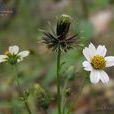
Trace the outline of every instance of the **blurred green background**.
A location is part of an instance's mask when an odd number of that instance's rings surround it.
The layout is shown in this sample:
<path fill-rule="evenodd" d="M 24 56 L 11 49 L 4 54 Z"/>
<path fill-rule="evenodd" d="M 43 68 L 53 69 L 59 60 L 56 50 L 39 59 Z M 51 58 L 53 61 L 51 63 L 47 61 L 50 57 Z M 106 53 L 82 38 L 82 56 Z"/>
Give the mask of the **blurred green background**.
<path fill-rule="evenodd" d="M 30 56 L 18 65 L 21 85 L 23 89 L 29 89 L 34 83 L 38 83 L 42 85 L 46 90 L 50 91 L 53 97 L 56 98 L 56 53 L 53 53 L 45 47 L 41 40 L 43 35 L 41 29 L 48 31 L 50 31 L 49 22 L 51 22 L 51 27 L 55 28 L 57 22 L 56 17 L 62 14 L 67 14 L 72 16 L 73 20 L 71 27 L 71 33 L 75 33 L 79 32 L 80 34 L 81 43 L 86 46 L 91 42 L 96 45 L 102 44 L 106 46 L 108 50 L 108 55 L 114 55 L 114 0 L 0 0 L 0 9 L 2 8 L 9 9 L 7 8 L 13 9 L 14 13 L 11 15 L 0 15 L 0 54 L 4 53 L 10 45 L 16 45 L 20 46 L 20 50 L 24 50 L 29 49 L 31 52 Z M 74 79 L 68 83 L 68 87 L 71 88 L 72 93 L 68 100 L 74 103 L 73 110 L 73 114 L 114 114 L 114 79 L 114 72 L 113 67 L 110 69 L 106 69 L 110 77 L 110 81 L 109 85 L 101 85 L 103 84 L 92 85 L 89 81 L 89 73 L 85 72 L 82 67 L 82 62 L 84 58 L 82 54 L 82 47 L 79 48 L 75 48 L 67 53 L 63 53 L 62 58 L 62 62 L 66 63 L 62 66 L 63 70 L 61 71 L 62 79 L 62 83 L 64 83 L 66 78 L 73 75 Z M 15 83 L 14 78 L 14 74 L 10 65 L 6 64 L 0 64 L 0 114 L 27 114 L 26 110 L 23 108 L 24 106 L 18 98 L 18 94 Z M 30 95 L 29 101 L 31 108 L 34 112 L 34 114 L 57 114 L 56 107 L 56 102 L 55 100 L 50 103 L 48 110 L 43 110 L 39 109 L 31 96 Z M 78 99 L 74 100 L 76 96 L 80 90 L 80 86 L 84 87 L 82 93 Z M 82 82 L 86 78 L 87 80 L 84 86 Z M 75 70 L 68 70 L 73 68 Z"/>

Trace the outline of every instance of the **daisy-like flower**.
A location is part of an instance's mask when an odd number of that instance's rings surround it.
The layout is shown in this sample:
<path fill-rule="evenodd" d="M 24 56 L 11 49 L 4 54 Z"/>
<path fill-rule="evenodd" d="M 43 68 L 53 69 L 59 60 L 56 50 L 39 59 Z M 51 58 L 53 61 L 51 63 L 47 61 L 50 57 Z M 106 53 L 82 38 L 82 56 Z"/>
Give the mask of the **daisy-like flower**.
<path fill-rule="evenodd" d="M 23 58 L 29 55 L 29 51 L 25 50 L 27 51 L 23 51 L 19 52 L 19 47 L 16 45 L 12 46 L 10 46 L 8 50 L 8 51 L 5 52 L 4 55 L 0 55 L 0 63 L 4 62 L 8 62 L 13 65 L 23 60 Z"/>
<path fill-rule="evenodd" d="M 91 43 L 90 43 L 89 47 L 85 47 L 85 49 L 83 49 L 83 53 L 85 57 L 87 60 L 88 61 L 84 61 L 83 64 L 84 70 L 89 71 L 90 71 L 90 81 L 95 84 L 99 82 L 100 81 L 102 81 L 102 83 L 107 83 L 109 82 L 109 78 L 107 74 L 104 70 L 107 66 L 108 67 L 114 66 L 114 56 L 110 56 L 106 57 L 105 58 L 107 50 L 103 44 L 103 46 L 101 45 L 98 46 L 96 50 L 95 46 Z"/>

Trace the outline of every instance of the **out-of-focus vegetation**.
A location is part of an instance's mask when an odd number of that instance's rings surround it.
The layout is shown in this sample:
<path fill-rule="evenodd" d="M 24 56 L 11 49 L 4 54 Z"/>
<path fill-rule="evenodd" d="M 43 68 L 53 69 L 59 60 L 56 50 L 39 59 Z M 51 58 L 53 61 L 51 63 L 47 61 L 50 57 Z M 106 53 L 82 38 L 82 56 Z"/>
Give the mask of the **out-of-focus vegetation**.
<path fill-rule="evenodd" d="M 29 98 L 29 103 L 34 114 L 44 113 L 45 114 L 57 114 L 56 109 L 56 89 L 55 85 L 56 81 L 56 60 L 55 62 L 56 53 L 53 53 L 45 47 L 41 40 L 42 36 L 41 29 L 45 30 L 50 31 L 50 26 L 49 22 L 51 22 L 51 27 L 55 28 L 56 21 L 56 17 L 62 14 L 67 14 L 72 16 L 73 20 L 71 27 L 71 32 L 75 33 L 79 32 L 80 39 L 82 44 L 85 45 L 92 41 L 95 44 L 103 44 L 107 47 L 109 55 L 114 55 L 114 14 L 114 0 L 0 0 L 0 8 L 3 7 L 14 9 L 14 14 L 5 16 L 0 16 L 0 54 L 4 53 L 10 45 L 19 45 L 23 49 L 29 49 L 31 52 L 30 56 L 18 65 L 21 85 L 23 89 L 30 89 L 36 83 L 41 84 L 44 88 L 52 94 L 48 96 L 53 98 L 49 104 L 49 107 L 44 110 L 40 108 L 36 105 L 38 101 L 33 99 L 31 94 Z M 114 101 L 113 99 L 114 95 L 113 91 L 114 87 L 114 77 L 113 79 L 114 72 L 113 68 L 109 70 L 107 69 L 111 81 L 109 85 L 106 86 L 99 84 L 95 86 L 89 83 L 89 75 L 84 72 L 82 66 L 82 61 L 85 59 L 82 55 L 82 47 L 78 48 L 74 48 L 67 53 L 63 53 L 62 57 L 63 67 L 61 72 L 62 80 L 62 85 L 66 78 L 72 79 L 68 83 L 68 88 L 71 88 L 71 94 L 69 97 L 69 103 L 70 101 L 74 102 L 73 110 L 74 114 L 76 113 L 81 114 L 114 114 Z M 27 113 L 18 97 L 18 94 L 15 82 L 14 81 L 14 74 L 10 65 L 6 64 L 0 64 L 0 114 L 25 114 Z M 80 90 L 80 86 L 83 86 L 83 81 L 85 78 L 87 79 L 81 95 L 78 99 L 77 94 Z M 73 100 L 76 99 L 76 101 Z"/>

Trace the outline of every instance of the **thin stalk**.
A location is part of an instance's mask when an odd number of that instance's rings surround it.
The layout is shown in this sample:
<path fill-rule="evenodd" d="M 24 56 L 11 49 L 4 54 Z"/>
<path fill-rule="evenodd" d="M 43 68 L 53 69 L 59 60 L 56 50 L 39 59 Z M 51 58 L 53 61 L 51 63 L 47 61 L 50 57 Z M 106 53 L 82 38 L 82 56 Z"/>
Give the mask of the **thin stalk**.
<path fill-rule="evenodd" d="M 15 68 L 14 67 L 16 74 L 16 80 L 19 92 L 19 93 L 23 99 L 26 109 L 28 112 L 28 114 L 32 114 L 32 113 L 29 106 L 27 99 L 22 90 L 18 79 L 18 75 L 17 66 L 16 65 L 14 66 Z"/>
<path fill-rule="evenodd" d="M 87 0 L 83 0 L 79 1 L 81 2 L 83 13 L 84 18 L 88 18 L 89 14 L 88 7 Z"/>
<path fill-rule="evenodd" d="M 61 50 L 59 48 L 57 55 L 57 98 L 58 110 L 58 114 L 61 114 L 61 96 L 60 83 L 60 65 L 61 67 L 60 62 L 61 54 Z"/>
<path fill-rule="evenodd" d="M 63 88 L 62 95 L 62 102 L 61 100 L 62 104 L 62 110 L 63 108 L 62 114 L 64 114 L 65 110 L 65 107 L 66 99 L 64 95 L 65 90 L 67 86 L 67 84 L 69 80 L 67 78 L 66 80 Z"/>

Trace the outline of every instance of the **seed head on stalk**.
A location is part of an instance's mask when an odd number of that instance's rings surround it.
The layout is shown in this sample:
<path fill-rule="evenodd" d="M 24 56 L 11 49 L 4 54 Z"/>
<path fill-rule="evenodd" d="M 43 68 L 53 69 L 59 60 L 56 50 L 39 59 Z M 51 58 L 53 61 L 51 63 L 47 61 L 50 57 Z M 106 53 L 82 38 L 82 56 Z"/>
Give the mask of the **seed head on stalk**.
<path fill-rule="evenodd" d="M 77 40 L 78 34 L 73 35 L 69 35 L 69 31 L 72 20 L 71 16 L 67 15 L 63 15 L 59 17 L 58 18 L 57 20 L 56 31 L 55 35 L 49 32 L 44 32 L 43 43 L 44 43 L 46 44 L 48 48 L 50 48 L 54 51 L 58 51 L 59 48 L 60 50 L 66 52 L 70 49 L 73 48 L 74 44 L 79 40 Z"/>

